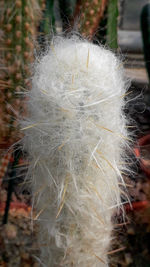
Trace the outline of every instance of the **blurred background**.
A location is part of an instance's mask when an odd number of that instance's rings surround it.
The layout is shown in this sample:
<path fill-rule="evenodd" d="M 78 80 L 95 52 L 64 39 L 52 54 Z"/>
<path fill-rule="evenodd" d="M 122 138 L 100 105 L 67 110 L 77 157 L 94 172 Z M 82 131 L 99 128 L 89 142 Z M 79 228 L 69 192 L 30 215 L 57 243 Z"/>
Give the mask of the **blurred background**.
<path fill-rule="evenodd" d="M 114 237 L 109 255 L 110 261 L 110 266 L 119 267 L 127 266 L 132 267 L 150 267 L 150 248 L 149 244 L 150 236 L 150 0 L 13 0 L 0 0 L 0 7 L 0 266 L 21 267 L 38 266 L 35 259 L 38 254 L 38 248 L 36 242 L 37 225 L 33 232 L 30 214 L 32 210 L 30 184 L 25 179 L 28 166 L 25 153 L 23 155 L 18 141 L 24 136 L 19 128 L 19 119 L 26 114 L 24 92 L 30 89 L 30 80 L 32 65 L 36 56 L 45 50 L 54 34 L 60 34 L 67 35 L 73 32 L 86 38 L 96 44 L 105 46 L 110 49 L 122 60 L 127 78 L 132 82 L 125 97 L 127 101 L 124 112 L 129 119 L 128 127 L 134 139 L 129 162 L 131 173 L 123 173 L 132 205 L 124 204 L 126 214 L 123 221 L 121 214 L 111 220 L 115 222 Z"/>

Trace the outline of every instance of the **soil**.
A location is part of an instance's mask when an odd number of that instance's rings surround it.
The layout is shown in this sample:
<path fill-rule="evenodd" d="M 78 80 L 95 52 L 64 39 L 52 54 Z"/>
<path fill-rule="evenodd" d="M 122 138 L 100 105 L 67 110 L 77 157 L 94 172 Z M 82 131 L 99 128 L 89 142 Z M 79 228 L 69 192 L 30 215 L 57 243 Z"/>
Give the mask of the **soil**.
<path fill-rule="evenodd" d="M 29 267 L 31 266 L 36 267 L 38 266 L 34 257 L 34 254 L 37 254 L 38 250 L 36 247 L 35 229 L 34 232 L 32 231 L 31 222 L 30 218 L 27 215 L 27 213 L 20 209 L 21 210 L 11 210 L 11 212 L 9 215 L 9 221 L 7 224 L 3 225 L 0 226 L 0 267 Z M 1 214 L 0 219 L 2 219 L 2 215 Z"/>

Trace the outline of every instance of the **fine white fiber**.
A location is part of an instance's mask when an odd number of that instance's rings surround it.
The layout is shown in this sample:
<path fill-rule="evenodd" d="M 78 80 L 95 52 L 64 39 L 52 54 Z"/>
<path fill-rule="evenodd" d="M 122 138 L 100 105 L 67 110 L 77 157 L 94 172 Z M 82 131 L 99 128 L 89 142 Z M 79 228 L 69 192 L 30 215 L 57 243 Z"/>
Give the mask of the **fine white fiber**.
<path fill-rule="evenodd" d="M 45 54 L 39 58 L 35 64 L 31 91 L 27 94 L 28 116 L 22 123 L 22 129 L 25 135 L 23 139 L 24 149 L 29 153 L 30 164 L 28 175 L 32 179 L 33 205 L 36 213 L 34 219 L 39 223 L 39 242 L 41 249 L 40 261 L 43 262 L 43 266 L 52 267 L 64 266 L 97 267 L 109 266 L 107 255 L 112 237 L 111 233 L 113 228 L 112 216 L 121 206 L 121 197 L 122 191 L 124 200 L 126 194 L 120 185 L 125 186 L 122 176 L 122 172 L 126 167 L 121 165 L 125 151 L 128 146 L 128 137 L 126 125 L 126 119 L 123 112 L 125 102 L 124 98 L 128 85 L 122 65 L 113 53 L 102 47 L 81 39 L 75 35 L 71 37 L 54 37 Z"/>

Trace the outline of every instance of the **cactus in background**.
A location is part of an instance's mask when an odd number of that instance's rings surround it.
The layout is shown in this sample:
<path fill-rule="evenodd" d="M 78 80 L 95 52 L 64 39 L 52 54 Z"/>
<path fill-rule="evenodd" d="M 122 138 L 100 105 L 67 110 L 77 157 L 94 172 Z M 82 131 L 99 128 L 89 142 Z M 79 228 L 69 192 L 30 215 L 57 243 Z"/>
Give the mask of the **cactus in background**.
<path fill-rule="evenodd" d="M 149 3 L 145 5 L 142 10 L 141 15 L 141 26 L 143 41 L 143 50 L 145 59 L 145 63 L 149 79 L 149 85 L 150 83 L 150 3 Z"/>
<path fill-rule="evenodd" d="M 54 7 L 54 0 L 46 0 L 45 2 L 45 6 L 43 14 L 43 18 L 40 24 L 40 31 L 42 35 L 45 34 L 43 35 L 51 34 L 51 31 L 55 32 L 55 24 Z"/>
<path fill-rule="evenodd" d="M 47 40 L 47 34 L 50 40 L 51 38 L 51 37 L 55 32 L 55 34 L 64 31 L 70 27 L 70 25 L 74 12 L 75 4 L 76 0 L 55 0 L 57 1 L 51 0 L 46 0 L 46 8 L 43 15 L 43 19 L 40 24 L 40 31 L 42 35 L 43 39 L 39 39 L 40 43 L 44 43 L 45 37 Z"/>
<path fill-rule="evenodd" d="M 108 0 L 91 0 L 93 1 L 85 0 L 83 1 L 79 0 L 77 2 L 75 14 L 75 18 L 77 18 L 77 20 L 79 16 L 79 23 L 78 28 L 82 35 L 87 37 L 91 40 L 96 32 L 101 20 L 103 17 L 104 12 L 107 5 Z"/>
<path fill-rule="evenodd" d="M 77 2 L 75 16 L 77 20 L 79 16 L 79 25 L 78 23 L 79 32 L 84 36 L 88 37 L 89 39 L 93 39 L 94 36 L 103 43 L 106 43 L 110 48 L 115 49 L 118 47 L 117 44 L 117 28 L 118 6 L 118 0 L 93 0 L 91 1 L 87 0 L 83 0 L 85 1 L 78 0 Z"/>
<path fill-rule="evenodd" d="M 65 30 L 70 28 L 71 24 L 72 21 L 74 17 L 74 13 L 76 4 L 76 0 L 58 0 L 59 2 L 60 14 L 62 19 L 63 31 L 65 31 Z"/>
<path fill-rule="evenodd" d="M 41 251 L 39 262 L 47 267 L 62 266 L 99 267 L 108 266 L 107 254 L 111 254 L 110 250 L 111 234 L 113 226 L 111 218 L 115 211 L 122 205 L 121 199 L 126 201 L 125 185 L 122 175 L 122 171 L 127 168 L 123 164 L 128 145 L 128 135 L 126 125 L 126 119 L 123 113 L 125 91 L 128 87 L 121 64 L 113 54 L 103 48 L 82 40 L 75 36 L 69 38 L 56 37 L 46 51 L 45 55 L 40 58 L 35 65 L 31 91 L 27 93 L 28 99 L 28 118 L 22 122 L 22 130 L 25 134 L 23 141 L 23 145 L 30 158 L 30 165 L 27 179 L 31 179 L 33 192 L 33 203 L 36 212 L 33 219 L 39 223 L 39 244 Z"/>
<path fill-rule="evenodd" d="M 118 16 L 118 0 L 109 0 L 108 8 L 108 12 L 107 27 L 107 42 L 108 46 L 112 49 L 117 49 L 118 45 L 117 32 Z"/>
<path fill-rule="evenodd" d="M 33 60 L 33 47 L 34 49 L 33 41 L 36 37 L 37 29 L 37 23 L 39 19 L 40 15 L 40 9 L 39 2 L 35 0 L 17 0 L 13 1 L 9 0 L 2 0 L 0 4 L 0 26 L 1 30 L 0 35 L 1 40 L 0 47 L 1 51 L 0 66 L 0 87 L 1 91 L 0 95 L 1 103 L 1 120 L 0 143 L 12 144 L 21 137 L 18 130 L 17 121 L 18 116 L 24 112 L 24 109 L 20 95 L 21 92 L 27 88 L 28 78 L 30 74 L 29 66 Z M 43 1 L 41 1 L 40 5 L 43 5 Z"/>

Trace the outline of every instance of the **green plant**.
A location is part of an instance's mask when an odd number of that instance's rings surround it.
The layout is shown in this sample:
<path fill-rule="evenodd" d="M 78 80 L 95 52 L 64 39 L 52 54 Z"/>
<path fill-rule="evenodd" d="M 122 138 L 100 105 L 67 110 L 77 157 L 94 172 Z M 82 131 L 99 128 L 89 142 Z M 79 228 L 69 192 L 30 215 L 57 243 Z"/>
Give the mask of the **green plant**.
<path fill-rule="evenodd" d="M 91 1 L 89 0 L 85 0 L 83 1 L 79 0 L 76 5 L 75 18 L 78 19 L 78 17 L 80 18 L 78 28 L 79 26 L 79 31 L 81 32 L 83 36 L 87 37 L 90 39 L 92 39 L 96 32 L 98 28 L 99 24 L 103 17 L 104 12 L 107 5 L 108 0 L 95 0 Z"/>
<path fill-rule="evenodd" d="M 1 105 L 1 122 L 0 143 L 7 143 L 11 144 L 20 138 L 20 134 L 18 130 L 17 121 L 20 114 L 23 114 L 24 110 L 24 107 L 22 103 L 21 94 L 29 85 L 28 78 L 30 74 L 30 65 L 34 58 L 33 53 L 34 45 L 33 43 L 36 38 L 37 30 L 37 23 L 39 19 L 40 11 L 40 7 L 43 3 L 43 1 L 39 2 L 35 0 L 18 0 L 14 1 L 8 0 L 2 0 L 0 4 L 0 14 L 1 42 L 0 46 L 1 54 L 0 63 L 1 67 L 0 72 L 0 85 L 1 93 L 0 91 Z"/>
<path fill-rule="evenodd" d="M 110 48 L 115 49 L 118 47 L 117 40 L 117 25 L 118 9 L 118 0 L 109 0 L 108 7 L 108 11 L 107 28 L 107 43 Z"/>
<path fill-rule="evenodd" d="M 101 43 L 101 40 L 103 44 L 107 44 L 110 48 L 115 49 L 117 48 L 117 28 L 118 6 L 118 0 L 95 0 L 91 1 L 89 0 L 85 0 L 83 1 L 79 0 L 77 2 L 75 14 L 75 18 L 77 19 L 79 18 L 78 28 L 82 35 L 89 38 L 89 39 L 93 39 L 94 35 Z"/>

